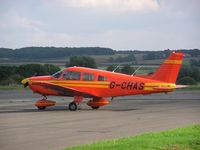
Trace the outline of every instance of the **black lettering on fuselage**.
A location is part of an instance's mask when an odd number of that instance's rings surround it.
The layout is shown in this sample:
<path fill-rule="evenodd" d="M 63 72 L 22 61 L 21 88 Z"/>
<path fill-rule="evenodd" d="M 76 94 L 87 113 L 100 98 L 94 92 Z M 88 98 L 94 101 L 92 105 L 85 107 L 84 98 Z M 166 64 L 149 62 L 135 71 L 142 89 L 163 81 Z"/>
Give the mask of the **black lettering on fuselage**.
<path fill-rule="evenodd" d="M 121 83 L 117 83 L 113 81 L 111 82 L 110 83 L 110 89 L 112 89 L 118 87 L 124 90 L 126 89 L 129 90 L 143 90 L 144 88 L 144 83 L 142 82 L 123 82 L 120 84 Z"/>
<path fill-rule="evenodd" d="M 136 85 L 138 84 L 137 81 L 134 85 L 133 89 L 136 89 L 136 91 L 138 86 Z"/>
<path fill-rule="evenodd" d="M 142 81 L 139 85 L 139 90 L 143 90 L 144 88 L 144 83 Z"/>
<path fill-rule="evenodd" d="M 126 89 L 127 83 L 128 82 L 123 82 L 121 85 L 121 89 Z"/>
<path fill-rule="evenodd" d="M 134 82 L 128 82 L 128 84 L 126 88 L 127 89 L 132 89 L 133 83 Z"/>
<path fill-rule="evenodd" d="M 111 89 L 115 87 L 116 83 L 115 82 L 111 82 L 110 85 L 110 87 Z"/>

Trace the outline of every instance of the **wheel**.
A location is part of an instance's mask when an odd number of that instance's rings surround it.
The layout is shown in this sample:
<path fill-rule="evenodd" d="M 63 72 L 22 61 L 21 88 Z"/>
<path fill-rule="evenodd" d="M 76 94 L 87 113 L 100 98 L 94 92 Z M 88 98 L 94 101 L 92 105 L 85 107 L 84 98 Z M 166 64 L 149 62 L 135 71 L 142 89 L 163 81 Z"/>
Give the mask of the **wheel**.
<path fill-rule="evenodd" d="M 78 107 L 77 108 L 77 104 L 75 102 L 71 102 L 68 107 L 69 107 L 69 110 L 72 111 L 76 111 Z"/>
<path fill-rule="evenodd" d="M 38 110 L 43 110 L 47 108 L 44 106 L 38 106 L 38 108 L 37 106 Z"/>
<path fill-rule="evenodd" d="M 91 106 L 92 109 L 99 109 L 99 106 L 93 107 L 95 106 Z"/>

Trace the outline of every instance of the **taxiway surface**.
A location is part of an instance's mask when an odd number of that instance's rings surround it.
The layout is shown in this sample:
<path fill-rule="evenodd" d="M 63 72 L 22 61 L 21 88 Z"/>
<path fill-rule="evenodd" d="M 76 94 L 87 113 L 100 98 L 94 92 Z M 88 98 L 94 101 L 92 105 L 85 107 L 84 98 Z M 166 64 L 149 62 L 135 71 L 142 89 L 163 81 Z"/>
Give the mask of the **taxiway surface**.
<path fill-rule="evenodd" d="M 116 98 L 108 105 L 97 110 L 91 110 L 84 102 L 81 106 L 81 110 L 74 112 L 70 112 L 67 108 L 68 103 L 72 101 L 72 98 L 62 97 L 49 97 L 48 99 L 56 100 L 59 103 L 54 107 L 48 108 L 44 111 L 38 111 L 34 106 L 34 102 L 41 97 L 28 90 L 14 90 L 8 91 L 0 90 L 0 146 L 1 150 L 19 149 L 22 150 L 32 149 L 43 150 L 54 150 L 81 144 L 86 144 L 95 142 L 99 140 L 109 139 L 130 136 L 144 133 L 145 132 L 158 131 L 172 128 L 181 127 L 197 123 L 200 123 L 200 91 L 179 91 L 167 94 L 158 94 L 142 96 L 143 95 Z"/>

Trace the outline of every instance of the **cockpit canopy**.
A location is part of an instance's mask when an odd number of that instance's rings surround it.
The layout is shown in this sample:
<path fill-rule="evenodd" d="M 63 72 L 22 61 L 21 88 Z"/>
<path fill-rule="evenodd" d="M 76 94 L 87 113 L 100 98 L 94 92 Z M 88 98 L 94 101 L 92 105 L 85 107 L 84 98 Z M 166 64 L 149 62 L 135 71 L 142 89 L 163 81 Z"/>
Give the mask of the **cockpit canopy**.
<path fill-rule="evenodd" d="M 64 73 L 62 78 L 66 80 L 80 80 L 81 74 L 80 72 L 70 71 L 68 71 Z"/>
<path fill-rule="evenodd" d="M 58 79 L 61 75 L 63 71 L 64 70 L 61 70 L 57 72 L 52 75 L 55 79 Z"/>
<path fill-rule="evenodd" d="M 101 81 L 107 81 L 107 77 L 105 77 L 105 76 L 101 74 L 97 75 L 94 74 L 89 72 L 85 72 L 73 71 L 65 69 L 66 70 L 62 70 L 57 72 L 52 75 L 55 79 L 71 80 L 76 80 L 91 81 L 96 81 L 94 80 Z"/>

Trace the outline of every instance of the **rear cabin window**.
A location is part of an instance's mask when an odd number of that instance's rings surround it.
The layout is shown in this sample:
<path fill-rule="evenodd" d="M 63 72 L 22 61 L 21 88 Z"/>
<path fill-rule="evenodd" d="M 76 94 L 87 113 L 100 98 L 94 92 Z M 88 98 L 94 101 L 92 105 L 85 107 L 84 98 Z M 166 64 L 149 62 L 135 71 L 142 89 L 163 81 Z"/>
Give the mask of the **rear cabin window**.
<path fill-rule="evenodd" d="M 83 73 L 82 80 L 87 81 L 93 81 L 94 79 L 94 75 L 89 73 Z"/>
<path fill-rule="evenodd" d="M 107 81 L 107 78 L 104 76 L 99 75 L 98 77 L 98 81 Z"/>
<path fill-rule="evenodd" d="M 63 79 L 70 80 L 80 80 L 80 72 L 70 71 L 68 71 L 64 73 L 63 78 Z"/>

